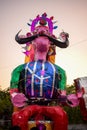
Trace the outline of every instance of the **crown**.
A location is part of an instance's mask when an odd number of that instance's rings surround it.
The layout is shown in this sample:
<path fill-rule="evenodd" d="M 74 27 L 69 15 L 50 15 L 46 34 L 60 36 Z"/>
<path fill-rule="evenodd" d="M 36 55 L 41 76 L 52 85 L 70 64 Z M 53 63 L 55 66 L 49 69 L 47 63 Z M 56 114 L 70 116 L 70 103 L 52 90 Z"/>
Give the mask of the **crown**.
<path fill-rule="evenodd" d="M 37 15 L 35 19 L 32 20 L 30 19 L 31 24 L 28 23 L 29 26 L 31 26 L 31 32 L 34 32 L 35 28 L 35 27 L 40 25 L 43 26 L 47 26 L 49 28 L 49 32 L 52 33 L 54 28 L 55 30 L 57 27 L 58 26 L 53 26 L 54 22 L 55 24 L 56 22 L 57 21 L 53 22 L 52 21 L 54 17 L 52 16 L 49 18 L 48 18 L 46 13 L 44 13 L 40 16 L 41 15 Z"/>

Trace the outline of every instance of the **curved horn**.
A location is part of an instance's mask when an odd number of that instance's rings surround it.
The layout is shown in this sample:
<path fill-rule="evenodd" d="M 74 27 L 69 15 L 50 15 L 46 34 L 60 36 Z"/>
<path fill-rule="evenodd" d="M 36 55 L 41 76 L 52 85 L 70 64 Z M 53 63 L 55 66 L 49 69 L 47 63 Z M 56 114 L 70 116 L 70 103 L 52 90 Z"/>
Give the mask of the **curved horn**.
<path fill-rule="evenodd" d="M 26 38 L 21 38 L 18 36 L 21 31 L 21 30 L 16 34 L 15 39 L 19 44 L 25 44 L 25 43 L 33 41 L 34 39 L 38 37 L 38 35 L 34 35 Z"/>
<path fill-rule="evenodd" d="M 69 43 L 68 39 L 67 37 L 65 42 L 62 42 L 53 38 L 48 36 L 49 40 L 55 44 L 57 46 L 61 48 L 65 48 L 68 47 Z"/>
<path fill-rule="evenodd" d="M 58 41 L 60 40 L 54 39 L 54 38 L 49 36 L 45 34 L 42 35 L 48 37 L 48 39 L 52 42 L 54 42 L 52 43 L 61 48 L 65 48 L 68 47 L 69 43 L 68 38 L 67 37 L 65 42 Z"/>

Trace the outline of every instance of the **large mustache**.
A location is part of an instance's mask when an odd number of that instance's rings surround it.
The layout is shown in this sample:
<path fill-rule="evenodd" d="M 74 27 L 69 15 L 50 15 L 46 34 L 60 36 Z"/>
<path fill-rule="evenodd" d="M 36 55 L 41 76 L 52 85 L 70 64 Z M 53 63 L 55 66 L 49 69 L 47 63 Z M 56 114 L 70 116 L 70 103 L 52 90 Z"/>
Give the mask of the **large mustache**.
<path fill-rule="evenodd" d="M 20 38 L 19 34 L 21 31 L 21 30 L 16 34 L 15 39 L 19 44 L 26 44 L 27 42 L 31 42 L 30 43 L 37 38 L 41 36 L 44 36 L 48 38 L 50 42 L 51 41 L 54 45 L 58 46 L 56 47 L 64 48 L 68 47 L 69 43 L 68 39 L 67 37 L 65 42 L 62 42 L 52 37 L 45 34 L 39 34 L 33 35 L 29 37 L 25 38 Z"/>

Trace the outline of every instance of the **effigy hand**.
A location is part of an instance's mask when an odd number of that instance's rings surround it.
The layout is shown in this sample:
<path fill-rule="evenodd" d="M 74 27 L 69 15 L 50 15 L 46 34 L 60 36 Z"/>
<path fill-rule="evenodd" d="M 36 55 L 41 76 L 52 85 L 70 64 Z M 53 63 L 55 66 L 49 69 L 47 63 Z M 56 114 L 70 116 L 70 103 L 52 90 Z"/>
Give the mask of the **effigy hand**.
<path fill-rule="evenodd" d="M 71 107 L 75 107 L 79 105 L 79 101 L 77 95 L 75 94 L 69 94 L 67 97 L 68 101 L 72 102 L 70 103 L 72 104 L 67 104 Z"/>
<path fill-rule="evenodd" d="M 23 93 L 15 93 L 11 98 L 11 100 L 14 106 L 18 107 L 22 107 L 25 106 L 25 102 L 28 100 Z"/>
<path fill-rule="evenodd" d="M 60 33 L 59 38 L 62 42 L 64 42 L 69 38 L 69 34 L 63 31 L 63 32 Z"/>

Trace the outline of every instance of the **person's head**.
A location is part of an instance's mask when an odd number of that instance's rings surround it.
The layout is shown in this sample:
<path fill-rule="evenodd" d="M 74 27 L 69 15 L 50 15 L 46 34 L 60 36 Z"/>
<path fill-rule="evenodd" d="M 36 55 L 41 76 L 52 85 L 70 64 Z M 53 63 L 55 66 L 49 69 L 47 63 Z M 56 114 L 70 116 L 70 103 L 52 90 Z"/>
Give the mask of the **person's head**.
<path fill-rule="evenodd" d="M 12 128 L 11 126 L 9 130 L 20 130 L 22 129 L 18 126 L 12 126 Z"/>

